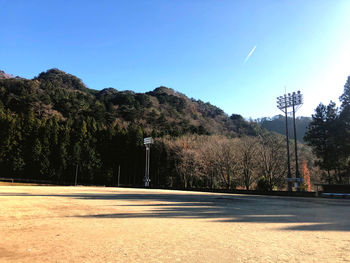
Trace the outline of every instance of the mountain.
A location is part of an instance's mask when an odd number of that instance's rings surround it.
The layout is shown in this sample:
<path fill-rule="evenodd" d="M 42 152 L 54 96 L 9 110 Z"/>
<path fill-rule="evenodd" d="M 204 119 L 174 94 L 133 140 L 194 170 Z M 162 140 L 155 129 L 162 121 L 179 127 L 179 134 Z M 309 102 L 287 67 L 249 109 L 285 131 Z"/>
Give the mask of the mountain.
<path fill-rule="evenodd" d="M 234 114 L 230 117 L 219 108 L 209 103 L 189 98 L 183 94 L 166 87 L 159 87 L 147 93 L 137 93 L 127 90 L 121 91 L 111 88 L 100 90 L 89 89 L 79 78 L 58 69 L 51 69 L 41 73 L 33 79 L 14 78 L 10 75 L 1 71 L 0 88 L 0 102 L 4 108 L 18 114 L 33 112 L 40 118 L 52 118 L 56 116 L 62 121 L 72 118 L 82 118 L 91 117 L 107 126 L 113 126 L 118 125 L 123 128 L 133 125 L 141 126 L 145 133 L 155 136 L 161 136 L 167 134 L 174 136 L 191 133 L 202 134 L 220 134 L 232 137 L 244 135 L 256 135 L 258 128 L 254 123 L 248 123 L 240 115 Z"/>
<path fill-rule="evenodd" d="M 177 167 L 179 160 L 175 160 L 166 141 L 175 137 L 186 140 L 197 135 L 213 135 L 212 138 L 233 137 L 248 135 L 257 135 L 261 128 L 255 124 L 247 122 L 238 114 L 228 116 L 220 108 L 200 100 L 191 99 L 184 95 L 166 87 L 159 87 L 147 93 L 138 93 L 128 90 L 121 91 L 111 88 L 96 90 L 88 88 L 81 79 L 58 69 L 51 69 L 32 79 L 13 77 L 2 71 L 0 82 L 0 169 L 2 177 L 38 180 L 63 184 L 73 184 L 76 180 L 81 184 L 117 185 L 116 176 L 120 171 L 120 183 L 126 185 L 142 185 L 145 165 L 143 138 L 151 136 L 156 139 L 152 149 L 151 171 L 157 169 L 157 185 L 174 185 L 174 178 L 180 174 L 170 167 Z M 193 146 L 191 142 L 186 142 L 185 148 Z M 163 171 L 161 177 L 158 171 Z"/>
<path fill-rule="evenodd" d="M 143 94 L 128 90 L 117 90 L 111 87 L 101 90 L 89 89 L 80 78 L 57 69 L 51 69 L 31 79 L 13 77 L 3 72 L 0 81 L 0 169 L 2 177 L 31 180 L 61 184 L 86 184 L 115 185 L 119 184 L 133 186 L 144 184 L 145 156 L 144 138 L 150 136 L 156 138 L 151 148 L 151 156 L 150 167 L 153 186 L 179 187 L 213 187 L 232 187 L 245 181 L 240 177 L 231 182 L 231 177 L 244 175 L 236 170 L 244 167 L 237 164 L 245 149 L 251 152 L 252 160 L 259 160 L 255 152 L 259 149 L 263 151 L 270 149 L 273 157 L 268 160 L 280 162 L 281 167 L 285 167 L 282 155 L 275 152 L 285 150 L 282 136 L 269 133 L 254 122 L 248 122 L 239 114 L 227 115 L 219 108 L 209 103 L 189 98 L 185 95 L 167 87 L 159 87 Z M 261 168 L 265 165 L 261 159 L 261 166 L 254 163 L 256 180 L 261 176 Z M 283 172 L 283 168 L 279 168 L 275 170 Z M 300 150 L 300 157 L 304 151 Z"/>
<path fill-rule="evenodd" d="M 285 116 L 281 115 L 277 115 L 271 118 L 266 118 L 257 119 L 256 122 L 262 126 L 264 128 L 269 131 L 279 133 L 285 135 L 285 127 L 286 123 L 285 120 Z M 297 140 L 300 142 L 304 142 L 303 139 L 307 130 L 308 125 L 309 125 L 312 119 L 311 117 L 296 117 L 296 130 Z M 288 117 L 288 130 L 289 136 L 290 138 L 294 138 L 294 134 L 293 119 L 292 117 Z"/>
<path fill-rule="evenodd" d="M 9 74 L 6 74 L 4 71 L 0 70 L 0 79 L 7 79 L 14 78 L 14 76 Z"/>

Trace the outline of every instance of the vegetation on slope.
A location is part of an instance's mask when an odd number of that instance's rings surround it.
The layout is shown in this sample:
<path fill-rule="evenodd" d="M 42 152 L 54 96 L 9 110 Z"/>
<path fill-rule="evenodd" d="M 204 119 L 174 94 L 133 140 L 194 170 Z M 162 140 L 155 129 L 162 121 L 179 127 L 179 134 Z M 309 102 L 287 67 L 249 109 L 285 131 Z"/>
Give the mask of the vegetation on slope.
<path fill-rule="evenodd" d="M 281 115 L 277 115 L 271 118 L 265 118 L 257 119 L 256 122 L 262 126 L 262 127 L 271 132 L 275 132 L 280 134 L 285 135 L 285 126 L 286 128 L 285 116 Z M 304 140 L 303 140 L 307 130 L 307 128 L 311 121 L 311 117 L 296 117 L 296 136 L 298 141 L 300 142 L 304 142 Z M 288 117 L 288 130 L 290 138 L 294 138 L 294 128 L 293 119 L 292 117 Z"/>
<path fill-rule="evenodd" d="M 127 128 L 131 123 L 139 126 L 148 133 L 158 137 L 167 134 L 174 136 L 190 133 L 203 134 L 223 134 L 233 137 L 239 136 L 243 134 L 256 135 L 257 127 L 234 115 L 229 117 L 220 109 L 208 103 L 187 98 L 186 96 L 166 87 L 160 87 L 146 94 L 129 91 L 118 91 L 112 88 L 104 89 L 100 91 L 88 89 L 80 79 L 57 69 L 52 69 L 42 73 L 32 80 L 22 79 L 0 79 L 0 98 L 4 107 L 18 114 L 33 111 L 36 116 L 50 118 L 57 115 L 62 121 L 71 117 L 80 118 L 92 117 L 98 122 L 102 122 L 109 126 L 113 126 L 117 123 L 122 127 Z"/>
<path fill-rule="evenodd" d="M 0 79 L 0 168 L 2 176 L 48 180 L 59 183 L 73 183 L 75 179 L 75 171 L 78 166 L 78 183 L 93 184 L 116 185 L 118 172 L 120 167 L 120 183 L 126 185 L 142 185 L 144 172 L 144 153 L 143 138 L 149 136 L 156 138 L 156 142 L 152 147 L 151 170 L 152 186 L 183 187 L 208 187 L 232 189 L 240 186 L 247 189 L 258 188 L 268 190 L 286 187 L 284 180 L 286 166 L 284 140 L 280 135 L 267 133 L 255 123 L 245 121 L 240 115 L 234 114 L 229 116 L 217 107 L 199 100 L 189 99 L 185 95 L 165 87 L 160 87 L 146 93 L 136 93 L 132 91 L 119 91 L 112 88 L 107 88 L 100 91 L 90 89 L 78 78 L 57 69 L 51 69 L 30 80 L 21 78 L 6 77 Z M 312 170 L 313 158 L 308 148 L 303 147 L 300 153 L 302 163 L 307 163 L 306 170 Z"/>
<path fill-rule="evenodd" d="M 120 91 L 110 88 L 99 91 L 90 89 L 78 78 L 57 69 L 51 69 L 30 80 L 10 77 L 4 73 L 0 81 L 0 168 L 1 176 L 49 180 L 61 183 L 70 183 L 74 181 L 75 170 L 78 165 L 79 183 L 115 184 L 117 169 L 121 167 L 121 184 L 142 185 L 144 165 L 144 155 L 143 138 L 147 136 L 160 137 L 167 135 L 174 137 L 189 134 L 219 134 L 234 137 L 257 133 L 258 128 L 239 117 L 229 117 L 220 109 L 208 103 L 187 98 L 186 96 L 165 87 L 160 87 L 146 94 L 129 91 Z"/>

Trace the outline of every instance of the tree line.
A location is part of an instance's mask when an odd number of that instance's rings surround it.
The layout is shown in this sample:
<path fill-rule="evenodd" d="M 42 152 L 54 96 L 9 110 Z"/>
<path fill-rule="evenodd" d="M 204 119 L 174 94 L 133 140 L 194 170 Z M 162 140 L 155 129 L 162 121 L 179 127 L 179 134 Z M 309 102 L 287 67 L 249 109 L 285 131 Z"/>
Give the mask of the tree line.
<path fill-rule="evenodd" d="M 258 190 L 262 191 L 283 190 L 287 187 L 285 179 L 287 174 L 285 138 L 278 134 L 263 132 L 258 136 L 247 136 L 232 138 L 217 135 L 211 136 L 188 135 L 176 138 L 168 137 L 157 139 L 151 150 L 151 169 L 153 173 L 153 179 L 155 184 L 161 182 L 169 187 L 184 188 L 192 188 L 225 189 L 230 190 L 235 189 Z M 300 162 L 307 165 L 305 166 L 307 174 L 311 170 L 316 177 L 318 172 L 312 165 L 313 157 L 308 147 L 300 145 Z M 162 178 L 165 173 L 168 176 Z"/>
<path fill-rule="evenodd" d="M 257 124 L 247 122 L 239 115 L 227 116 L 218 108 L 208 103 L 194 100 L 165 87 L 160 87 L 151 92 L 144 94 L 128 91 L 120 92 L 113 89 L 106 89 L 99 91 L 89 89 L 77 78 L 58 70 L 54 69 L 41 74 L 32 80 L 18 78 L 0 80 L 0 177 L 45 180 L 61 184 L 72 184 L 75 180 L 75 172 L 78 167 L 78 184 L 117 185 L 120 170 L 119 182 L 123 185 L 143 185 L 145 158 L 144 137 L 152 136 L 156 139 L 151 148 L 151 186 L 158 187 L 233 189 L 237 188 L 266 190 L 285 189 L 286 165 L 285 138 L 281 135 L 269 132 Z M 322 180 L 332 183 L 345 183 L 349 180 L 350 162 L 350 78 L 344 86 L 344 94 L 340 97 L 341 105 L 339 109 L 332 101 L 328 106 L 320 104 L 316 109 L 304 139 L 308 145 L 299 144 L 300 154 L 299 164 L 303 176 L 307 175 L 308 180 L 303 187 L 309 188 L 313 182 Z M 293 152 L 294 148 L 291 144 L 291 162 L 295 162 Z"/>
<path fill-rule="evenodd" d="M 333 101 L 332 101 L 327 105 L 320 103 L 312 116 L 312 120 L 310 124 L 307 132 L 304 138 L 308 145 L 312 147 L 313 152 L 317 158 L 315 164 L 323 170 L 323 180 L 329 183 L 336 183 L 341 184 L 346 183 L 350 183 L 350 99 L 350 76 L 349 76 L 344 86 L 344 91 L 339 99 L 341 104 L 339 109 Z"/>
<path fill-rule="evenodd" d="M 145 148 L 143 144 L 143 138 L 150 135 L 143 131 L 142 127 L 131 125 L 126 128 L 122 128 L 117 124 L 113 126 L 107 126 L 91 117 L 85 119 L 77 118 L 70 118 L 61 121 L 57 116 L 52 118 L 37 118 L 33 112 L 25 114 L 14 114 L 0 105 L 0 163 L 1 177 L 43 180 L 61 184 L 73 184 L 75 180 L 75 173 L 78 165 L 78 184 L 117 185 L 118 181 L 118 171 L 120 171 L 119 184 L 139 186 L 143 184 L 145 161 Z M 166 136 L 157 138 L 151 149 L 151 187 L 231 189 L 242 188 L 249 190 L 254 189 L 265 191 L 285 188 L 286 163 L 285 140 L 281 135 L 263 132 L 258 136 L 246 136 L 233 138 L 217 135 L 183 135 L 179 137 Z M 302 159 L 311 160 L 312 156 L 306 150 L 302 150 Z"/>
<path fill-rule="evenodd" d="M 143 157 L 143 133 L 141 128 L 131 125 L 124 130 L 117 125 L 113 127 L 107 127 L 90 116 L 85 119 L 77 118 L 70 118 L 63 121 L 56 116 L 52 118 L 37 118 L 33 112 L 17 115 L 0 105 L 0 165 L 1 177 L 43 180 L 61 184 L 70 184 L 74 181 L 75 171 L 78 164 L 78 183 L 83 184 L 92 184 L 115 185 L 115 180 L 116 167 L 121 166 L 125 176 L 120 179 L 125 184 L 140 184 L 138 174 L 142 173 Z"/>
<path fill-rule="evenodd" d="M 62 184 L 70 184 L 74 182 L 76 169 L 78 169 L 78 184 L 94 184 L 115 185 L 117 174 L 120 170 L 119 183 L 126 185 L 143 185 L 144 157 L 143 137 L 151 136 L 156 138 L 169 137 L 176 138 L 191 134 L 205 135 L 220 134 L 231 137 L 257 134 L 258 126 L 247 122 L 239 115 L 228 116 L 220 109 L 208 103 L 188 98 L 184 95 L 166 87 L 159 87 L 148 93 L 136 93 L 132 91 L 118 91 L 110 87 L 99 91 L 90 89 L 78 78 L 57 69 L 51 69 L 32 79 L 14 78 L 8 77 L 0 79 L 0 177 L 10 177 L 26 179 L 44 180 Z M 172 185 L 165 172 L 158 184 L 163 186 Z M 160 156 L 167 163 L 172 161 L 168 156 Z M 155 156 L 162 155 L 156 152 Z"/>

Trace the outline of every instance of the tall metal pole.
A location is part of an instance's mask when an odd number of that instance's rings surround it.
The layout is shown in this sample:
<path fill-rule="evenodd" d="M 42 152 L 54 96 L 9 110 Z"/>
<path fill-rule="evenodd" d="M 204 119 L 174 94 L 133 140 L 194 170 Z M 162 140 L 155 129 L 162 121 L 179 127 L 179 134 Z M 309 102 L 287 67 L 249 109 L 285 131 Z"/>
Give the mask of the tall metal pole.
<path fill-rule="evenodd" d="M 286 179 L 288 183 L 288 191 L 292 191 L 292 182 L 295 182 L 295 186 L 298 191 L 299 189 L 299 183 L 301 180 L 299 172 L 298 161 L 297 149 L 296 130 L 295 112 L 303 103 L 303 97 L 299 90 L 297 93 L 295 92 L 291 93 L 293 94 L 288 93 L 288 96 L 286 93 L 282 96 L 277 97 L 277 107 L 282 111 L 285 113 L 286 123 L 286 131 L 287 153 L 288 173 Z M 296 173 L 295 178 L 292 178 L 290 164 L 289 140 L 288 129 L 288 107 L 292 107 L 293 114 L 294 134 L 295 149 L 296 169 Z"/>
<path fill-rule="evenodd" d="M 145 187 L 149 187 L 149 170 L 150 154 L 150 144 L 147 144 L 146 147 L 146 154 L 145 171 Z"/>
<path fill-rule="evenodd" d="M 289 141 L 288 121 L 288 117 L 287 113 L 288 113 L 287 107 L 287 103 L 285 103 L 285 111 L 286 129 L 286 138 L 287 156 L 287 163 L 288 171 L 287 178 L 291 178 L 292 177 L 291 173 L 290 160 Z M 292 182 L 290 181 L 288 181 L 288 191 L 292 191 Z M 286 100 L 286 93 L 284 96 L 285 102 Z"/>
<path fill-rule="evenodd" d="M 292 104 L 293 111 L 293 115 L 294 131 L 294 135 L 295 153 L 295 167 L 296 171 L 295 172 L 295 176 L 296 178 L 300 178 L 298 163 L 297 145 L 296 127 L 295 112 L 295 94 L 293 94 L 293 106 Z M 299 183 L 297 180 L 296 185 L 297 183 L 296 187 L 298 191 L 299 189 Z"/>
<path fill-rule="evenodd" d="M 150 147 L 151 145 L 154 141 L 152 137 L 146 137 L 148 138 L 144 138 L 144 144 L 146 148 L 146 152 L 145 169 L 145 176 L 144 180 L 145 184 L 145 187 L 149 187 L 150 178 L 149 178 L 150 160 Z"/>

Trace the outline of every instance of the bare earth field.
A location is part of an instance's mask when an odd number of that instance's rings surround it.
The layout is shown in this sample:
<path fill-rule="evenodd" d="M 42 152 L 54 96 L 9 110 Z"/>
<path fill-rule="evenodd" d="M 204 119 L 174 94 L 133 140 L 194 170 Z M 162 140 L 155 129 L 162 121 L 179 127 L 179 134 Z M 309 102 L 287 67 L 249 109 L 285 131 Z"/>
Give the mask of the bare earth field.
<path fill-rule="evenodd" d="M 0 186 L 0 262 L 350 262 L 350 200 L 299 198 L 234 195 L 176 191 L 87 187 L 20 186 Z"/>

